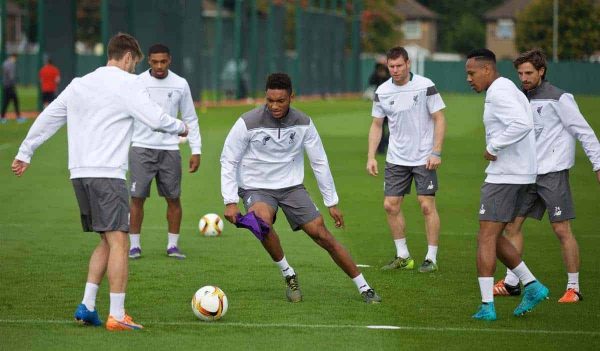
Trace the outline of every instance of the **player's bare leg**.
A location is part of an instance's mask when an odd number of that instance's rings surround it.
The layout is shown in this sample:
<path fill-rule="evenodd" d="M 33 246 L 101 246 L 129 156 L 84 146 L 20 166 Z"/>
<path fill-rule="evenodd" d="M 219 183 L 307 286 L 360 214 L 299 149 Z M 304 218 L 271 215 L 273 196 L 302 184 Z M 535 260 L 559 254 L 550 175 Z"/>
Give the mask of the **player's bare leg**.
<path fill-rule="evenodd" d="M 368 284 L 356 265 L 349 253 L 335 238 L 325 226 L 324 221 L 322 216 L 318 216 L 317 218 L 301 226 L 302 230 L 308 234 L 317 244 L 326 250 L 337 265 L 353 280 L 364 300 L 368 303 L 380 303 L 381 299 Z"/>
<path fill-rule="evenodd" d="M 140 241 L 142 224 L 144 217 L 144 205 L 146 198 L 132 197 L 130 203 L 130 226 L 129 237 L 130 241 L 129 258 L 136 259 L 141 258 L 141 245 Z"/>
<path fill-rule="evenodd" d="M 382 267 L 383 270 L 398 269 L 414 269 L 414 261 L 410 256 L 406 242 L 405 231 L 405 219 L 401 207 L 404 197 L 402 196 L 385 196 L 384 201 L 384 209 L 386 213 L 387 220 L 390 230 L 396 249 L 396 254 L 394 259 L 388 264 Z"/>
<path fill-rule="evenodd" d="M 180 198 L 166 198 L 167 205 L 167 209 L 166 216 L 168 224 L 168 234 L 167 255 L 174 258 L 179 259 L 183 259 L 187 256 L 179 250 L 178 242 L 179 238 L 180 228 L 182 217 L 182 209 L 181 205 Z"/>
<path fill-rule="evenodd" d="M 247 212 L 254 211 L 255 215 L 257 216 L 270 226 L 270 230 L 261 243 L 265 249 L 279 268 L 286 282 L 286 296 L 289 302 L 298 302 L 302 301 L 302 293 L 300 289 L 297 276 L 293 268 L 288 263 L 281 245 L 279 238 L 272 225 L 275 214 L 275 210 L 270 206 L 263 202 L 255 202 L 248 210 Z"/>
<path fill-rule="evenodd" d="M 417 198 L 419 202 L 422 214 L 423 214 L 425 222 L 425 228 L 428 245 L 428 250 L 425 258 L 419 269 L 419 272 L 426 273 L 437 271 L 437 252 L 439 239 L 440 225 L 440 219 L 437 210 L 434 196 L 420 195 Z"/>

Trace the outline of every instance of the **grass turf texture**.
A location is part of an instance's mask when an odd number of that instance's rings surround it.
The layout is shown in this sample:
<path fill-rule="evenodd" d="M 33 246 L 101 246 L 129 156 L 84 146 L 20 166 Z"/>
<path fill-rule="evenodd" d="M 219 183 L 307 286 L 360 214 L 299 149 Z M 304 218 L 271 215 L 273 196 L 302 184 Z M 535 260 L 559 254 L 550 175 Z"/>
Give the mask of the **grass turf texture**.
<path fill-rule="evenodd" d="M 180 247 L 189 256 L 184 262 L 166 258 L 166 236 L 165 203 L 154 191 L 147 202 L 142 234 L 143 259 L 131 262 L 126 309 L 146 330 L 133 333 L 109 333 L 102 328 L 84 328 L 70 321 L 82 297 L 89 255 L 97 243 L 96 235 L 81 232 L 76 201 L 68 177 L 65 127 L 38 150 L 26 175 L 19 180 L 11 174 L 9 165 L 32 122 L 0 126 L 0 175 L 2 182 L 0 209 L 0 349 L 124 349 L 161 348 L 196 349 L 200 346 L 224 349 L 441 349 L 482 349 L 500 345 L 504 349 L 525 346 L 529 349 L 594 349 L 600 340 L 599 256 L 595 254 L 600 243 L 597 231 L 599 188 L 589 162 L 578 145 L 576 166 L 571 170 L 571 183 L 578 217 L 572 224 L 581 249 L 581 285 L 585 300 L 573 306 L 556 303 L 567 283 L 559 245 L 546 218 L 539 222 L 530 219 L 525 225 L 525 260 L 536 276 L 551 288 L 551 300 L 542 303 L 534 312 L 521 318 L 511 316 L 519 298 L 497 298 L 498 321 L 489 323 L 471 320 L 480 300 L 475 264 L 479 188 L 484 178 L 483 96 L 444 94 L 448 124 L 437 202 L 442 224 L 438 262 L 441 271 L 433 274 L 378 270 L 395 255 L 382 207 L 383 157 L 378 156 L 380 177 L 372 178 L 365 173 L 367 136 L 370 123 L 370 103 L 358 100 L 299 102 L 293 105 L 311 115 L 324 142 L 346 219 L 346 229 L 334 230 L 307 162 L 305 183 L 335 236 L 348 248 L 357 263 L 371 265 L 361 271 L 383 299 L 382 305 L 364 305 L 354 286 L 326 253 L 301 232 L 292 233 L 281 212 L 276 226 L 288 259 L 298 273 L 305 300 L 297 304 L 286 303 L 284 282 L 278 270 L 250 232 L 226 224 L 222 237 L 205 239 L 198 234 L 198 219 L 207 212 L 222 213 L 219 158 L 226 133 L 240 114 L 251 107 L 215 108 L 200 116 L 203 141 L 202 164 L 198 174 L 184 173 L 182 202 L 184 211 Z M 222 320 L 212 323 L 198 321 L 190 309 L 191 296 L 199 287 L 210 284 L 222 287 L 229 299 L 229 310 Z M 423 220 L 414 193 L 403 202 L 411 255 L 420 264 L 426 252 Z M 580 108 L 596 131 L 600 131 L 598 97 L 578 97 Z M 105 279 L 99 291 L 97 306 L 104 322 L 108 312 L 108 285 Z M 370 325 L 400 326 L 400 330 L 376 330 L 364 328 Z M 189 148 L 183 147 L 184 170 L 187 166 Z M 496 278 L 505 272 L 499 263 Z"/>

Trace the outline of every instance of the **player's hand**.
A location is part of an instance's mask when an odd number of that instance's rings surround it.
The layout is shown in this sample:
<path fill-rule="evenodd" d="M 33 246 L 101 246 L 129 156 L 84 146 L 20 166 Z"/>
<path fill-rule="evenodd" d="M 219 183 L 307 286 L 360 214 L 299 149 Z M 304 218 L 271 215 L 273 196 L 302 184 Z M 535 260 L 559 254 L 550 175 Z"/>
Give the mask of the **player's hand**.
<path fill-rule="evenodd" d="M 236 222 L 236 215 L 241 212 L 240 211 L 236 203 L 230 203 L 225 206 L 224 216 L 230 223 L 235 224 Z"/>
<path fill-rule="evenodd" d="M 430 155 L 427 161 L 426 165 L 426 169 L 430 170 L 434 170 L 438 169 L 441 164 L 441 157 L 439 157 L 434 155 Z"/>
<path fill-rule="evenodd" d="M 366 169 L 369 174 L 373 176 L 377 176 L 378 174 L 378 165 L 377 160 L 373 158 L 374 159 L 369 159 L 367 163 Z"/>
<path fill-rule="evenodd" d="M 336 205 L 329 207 L 329 212 L 330 216 L 334 219 L 336 228 L 344 227 L 344 221 L 342 212 L 338 209 Z"/>
<path fill-rule="evenodd" d="M 597 179 L 600 184 L 600 170 L 598 170 L 597 172 L 596 170 Z"/>
<path fill-rule="evenodd" d="M 195 173 L 198 169 L 200 165 L 201 161 L 201 155 L 199 154 L 192 154 L 189 161 L 189 173 Z"/>
<path fill-rule="evenodd" d="M 496 161 L 497 159 L 497 157 L 491 154 L 486 150 L 484 154 L 484 158 L 487 160 L 492 161 Z"/>
<path fill-rule="evenodd" d="M 184 123 L 185 129 L 185 131 L 177 136 L 183 137 L 187 137 L 188 133 L 189 133 L 189 129 L 187 125 L 185 124 Z"/>
<path fill-rule="evenodd" d="M 28 168 L 29 167 L 29 163 L 16 159 L 12 161 L 11 167 L 12 171 L 15 175 L 19 177 L 23 175 Z"/>

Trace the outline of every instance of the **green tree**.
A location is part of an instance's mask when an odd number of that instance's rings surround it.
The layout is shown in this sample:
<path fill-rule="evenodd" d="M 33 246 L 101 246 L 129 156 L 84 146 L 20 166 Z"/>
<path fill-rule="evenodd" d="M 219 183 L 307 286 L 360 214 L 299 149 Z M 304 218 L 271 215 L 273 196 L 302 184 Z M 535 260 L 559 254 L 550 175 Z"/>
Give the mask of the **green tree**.
<path fill-rule="evenodd" d="M 568 1 L 559 1 L 558 46 L 558 56 L 562 59 L 584 59 L 600 49 L 600 7 L 591 0 L 570 0 Z M 553 0 L 535 0 L 518 15 L 516 26 L 516 43 L 519 50 L 523 51 L 538 47 L 545 51 L 548 56 L 552 53 L 553 11 Z"/>
<path fill-rule="evenodd" d="M 447 34 L 448 46 L 454 51 L 466 55 L 473 49 L 485 46 L 485 26 L 479 18 L 469 13 L 465 13 L 460 16 L 455 29 Z"/>
<path fill-rule="evenodd" d="M 362 35 L 361 40 L 362 50 L 366 52 L 385 52 L 390 48 L 394 46 L 399 45 L 402 38 L 401 26 L 402 22 L 402 17 L 397 12 L 394 7 L 396 1 L 390 0 L 364 0 L 364 10 L 361 16 L 361 29 Z"/>
<path fill-rule="evenodd" d="M 485 46 L 485 25 L 483 17 L 486 12 L 504 2 L 505 0 L 419 0 L 417 1 L 435 12 L 439 15 L 438 24 L 438 49 L 442 51 L 463 53 L 467 53 L 473 49 Z"/>

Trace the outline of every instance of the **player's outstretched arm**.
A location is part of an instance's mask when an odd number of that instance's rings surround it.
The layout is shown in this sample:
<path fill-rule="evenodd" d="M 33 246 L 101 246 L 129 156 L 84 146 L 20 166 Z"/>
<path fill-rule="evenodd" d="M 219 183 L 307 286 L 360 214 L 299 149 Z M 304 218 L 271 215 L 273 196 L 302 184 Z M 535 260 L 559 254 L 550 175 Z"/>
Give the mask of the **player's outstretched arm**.
<path fill-rule="evenodd" d="M 333 219 L 335 223 L 335 227 L 338 228 L 344 227 L 344 221 L 342 212 L 337 208 L 337 204 L 333 206 L 329 207 L 329 213 L 330 215 Z"/>
<path fill-rule="evenodd" d="M 377 147 L 381 141 L 382 135 L 383 126 L 384 118 L 378 118 L 374 117 L 369 131 L 368 142 L 368 157 L 366 169 L 369 174 L 373 176 L 378 176 L 378 165 L 377 161 L 375 157 Z"/>
<path fill-rule="evenodd" d="M 28 168 L 29 167 L 29 163 L 16 159 L 12 161 L 12 163 L 11 167 L 14 174 L 19 177 L 23 175 Z"/>

